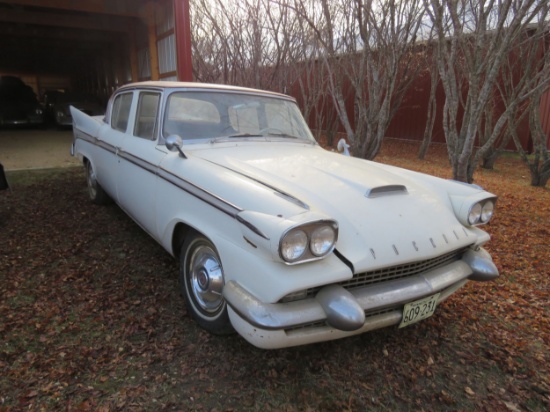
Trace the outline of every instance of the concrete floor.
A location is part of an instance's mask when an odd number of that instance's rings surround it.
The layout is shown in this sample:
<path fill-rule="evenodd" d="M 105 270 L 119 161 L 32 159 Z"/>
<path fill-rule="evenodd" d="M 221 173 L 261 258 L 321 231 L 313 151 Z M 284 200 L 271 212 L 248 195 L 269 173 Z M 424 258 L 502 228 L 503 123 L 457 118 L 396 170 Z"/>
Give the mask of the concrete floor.
<path fill-rule="evenodd" d="M 12 170 L 31 169 L 36 169 L 73 166 L 80 165 L 76 158 L 70 156 L 70 148 L 73 136 L 72 129 L 63 130 L 51 129 L 46 130 L 36 129 L 20 129 L 12 128 L 10 129 L 0 129 L 0 162 L 6 171 Z"/>

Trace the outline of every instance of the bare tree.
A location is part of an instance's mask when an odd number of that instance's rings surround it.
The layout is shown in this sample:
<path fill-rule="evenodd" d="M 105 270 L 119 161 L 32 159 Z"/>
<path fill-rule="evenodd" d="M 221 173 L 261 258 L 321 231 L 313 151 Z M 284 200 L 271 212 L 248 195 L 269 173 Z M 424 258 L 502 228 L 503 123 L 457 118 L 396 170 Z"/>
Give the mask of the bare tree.
<path fill-rule="evenodd" d="M 531 185 L 545 187 L 550 177 L 550 156 L 546 142 L 546 135 L 542 129 L 540 106 L 541 97 L 550 89 L 550 31 L 547 20 L 550 5 L 546 4 L 541 11 L 541 18 L 534 24 L 524 31 L 518 39 L 510 56 L 503 65 L 502 80 L 499 84 L 499 92 L 507 108 L 508 138 L 512 138 L 522 159 L 529 169 L 531 176 Z M 520 139 L 517 130 L 523 119 L 527 117 L 533 148 L 532 153 L 529 157 L 527 151 Z"/>
<path fill-rule="evenodd" d="M 324 0 L 314 3 L 304 0 L 294 0 L 293 9 L 309 24 L 322 48 L 322 56 L 328 75 L 330 89 L 339 118 L 345 130 L 354 155 L 370 159 L 374 158 L 379 151 L 388 126 L 412 81 L 416 76 L 418 69 L 413 48 L 421 22 L 421 1 L 377 0 L 346 0 L 335 2 Z M 354 103 L 351 109 L 347 103 L 351 98 Z"/>
<path fill-rule="evenodd" d="M 490 104 L 501 67 L 516 40 L 529 24 L 537 19 L 546 2 L 542 0 L 492 0 L 477 2 L 466 0 L 424 0 L 426 11 L 436 31 L 437 45 L 438 67 L 446 97 L 443 114 L 443 124 L 453 176 L 456 180 L 471 182 L 476 167 L 501 134 L 507 118 L 506 112 L 495 121 L 493 130 L 482 146 L 476 150 L 475 144 L 485 107 Z M 464 78 L 467 82 L 467 88 L 463 83 Z M 510 106 L 505 110 L 513 110 Z"/>
<path fill-rule="evenodd" d="M 232 0 L 194 0 L 192 11 L 194 24 L 193 39 L 195 77 L 200 81 L 224 83 L 273 90 L 294 95 L 297 99 L 306 118 L 312 122 L 311 127 L 319 133 L 322 128 L 336 129 L 334 112 L 326 108 L 327 82 L 326 67 L 319 63 L 320 47 L 310 26 L 301 19 L 287 4 L 295 0 Z M 314 1 L 309 4 L 314 7 Z"/>
<path fill-rule="evenodd" d="M 201 81 L 213 81 L 255 87 L 262 87 L 264 82 L 262 77 L 265 73 L 261 68 L 267 66 L 272 59 L 265 50 L 274 43 L 262 24 L 266 20 L 264 0 L 225 1 L 221 0 L 195 0 L 191 9 L 194 29 L 192 43 L 196 78 Z"/>
<path fill-rule="evenodd" d="M 284 24 L 276 28 L 280 38 L 278 48 L 285 50 L 284 61 L 278 65 L 278 71 L 279 83 L 286 86 L 280 90 L 296 97 L 304 115 L 318 138 L 327 129 L 331 132 L 335 132 L 336 127 L 334 110 L 327 110 L 326 100 L 328 88 L 326 70 L 319 58 L 321 51 L 314 34 L 309 25 L 296 14 L 288 4 L 294 0 L 281 0 L 277 2 L 279 8 L 278 13 L 284 15 Z"/>
<path fill-rule="evenodd" d="M 429 43 L 427 43 L 425 53 L 424 51 L 425 57 L 424 61 L 430 76 L 430 88 L 426 118 L 426 124 L 421 145 L 419 149 L 418 158 L 420 159 L 424 159 L 427 153 L 429 147 L 432 141 L 433 132 L 437 111 L 437 104 L 436 95 L 439 82 L 439 76 L 437 64 L 437 59 Z"/>

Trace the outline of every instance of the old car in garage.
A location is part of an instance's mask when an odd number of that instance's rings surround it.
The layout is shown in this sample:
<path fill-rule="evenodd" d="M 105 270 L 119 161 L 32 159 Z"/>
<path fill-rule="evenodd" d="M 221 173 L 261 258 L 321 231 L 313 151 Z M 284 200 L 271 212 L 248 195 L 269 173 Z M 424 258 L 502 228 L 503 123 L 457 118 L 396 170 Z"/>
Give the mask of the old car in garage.
<path fill-rule="evenodd" d="M 20 78 L 13 76 L 0 76 L 0 126 L 39 126 L 43 124 L 44 120 L 44 112 L 43 108 L 39 103 L 35 94 L 31 87 L 25 84 Z"/>
<path fill-rule="evenodd" d="M 82 93 L 67 91 L 49 90 L 44 93 L 43 99 L 45 110 L 45 114 L 48 121 L 60 128 L 67 127 L 72 127 L 73 122 L 70 110 L 71 105 L 72 106 L 91 116 L 96 116 L 103 115 L 105 111 L 104 108 L 95 97 Z"/>
<path fill-rule="evenodd" d="M 498 277 L 498 271 L 484 245 L 491 237 L 479 227 L 490 222 L 497 197 L 476 186 L 446 180 L 325 150 L 315 141 L 293 98 L 276 93 L 228 86 L 170 82 L 144 82 L 123 86 L 112 95 L 104 117 L 91 117 L 73 108 L 74 130 L 73 154 L 81 159 L 86 169 L 88 193 L 92 202 L 102 204 L 113 200 L 179 262 L 181 291 L 191 316 L 205 329 L 216 334 L 236 332 L 260 348 L 279 348 L 346 337 L 384 327 L 404 327 L 433 315 L 437 306 L 469 281 L 487 281 Z"/>

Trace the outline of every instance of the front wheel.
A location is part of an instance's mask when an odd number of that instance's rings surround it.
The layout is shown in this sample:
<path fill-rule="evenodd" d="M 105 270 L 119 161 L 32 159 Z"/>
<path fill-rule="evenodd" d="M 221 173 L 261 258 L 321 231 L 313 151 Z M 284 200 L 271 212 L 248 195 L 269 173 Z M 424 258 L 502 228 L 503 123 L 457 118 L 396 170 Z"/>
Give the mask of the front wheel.
<path fill-rule="evenodd" d="M 232 333 L 233 329 L 228 316 L 227 305 L 222 295 L 224 283 L 224 276 L 220 258 L 213 244 L 207 238 L 195 232 L 189 236 L 183 244 L 180 256 L 180 283 L 188 311 L 201 327 L 214 334 L 221 335 Z"/>

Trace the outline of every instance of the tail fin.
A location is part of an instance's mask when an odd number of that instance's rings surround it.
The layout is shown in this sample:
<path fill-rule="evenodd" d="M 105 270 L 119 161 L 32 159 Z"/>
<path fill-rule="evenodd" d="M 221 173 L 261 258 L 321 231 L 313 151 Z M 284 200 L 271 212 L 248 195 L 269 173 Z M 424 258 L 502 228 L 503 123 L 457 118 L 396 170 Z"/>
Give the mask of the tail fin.
<path fill-rule="evenodd" d="M 70 106 L 70 109 L 73 120 L 73 128 L 90 136 L 97 137 L 100 128 L 103 122 L 99 117 L 92 117 L 84 113 L 73 106 Z"/>

